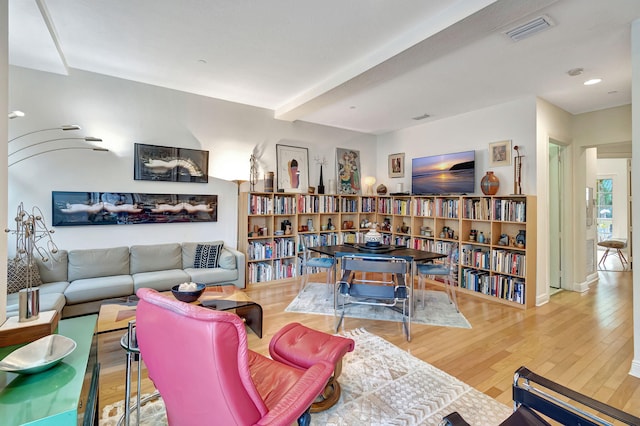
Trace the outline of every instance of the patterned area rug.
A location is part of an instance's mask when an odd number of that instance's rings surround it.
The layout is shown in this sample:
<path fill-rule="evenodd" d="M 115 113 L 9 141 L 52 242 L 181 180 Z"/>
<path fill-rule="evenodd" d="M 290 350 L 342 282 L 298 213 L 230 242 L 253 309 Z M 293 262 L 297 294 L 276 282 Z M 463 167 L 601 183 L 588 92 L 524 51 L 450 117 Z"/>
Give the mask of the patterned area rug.
<path fill-rule="evenodd" d="M 413 294 L 420 302 L 414 312 L 412 323 L 461 328 L 471 328 L 470 324 L 462 314 L 456 311 L 454 306 L 450 303 L 446 292 L 440 291 L 426 290 L 424 308 L 422 308 L 422 293 L 417 289 Z M 327 289 L 327 284 L 309 283 L 305 290 L 294 299 L 284 311 L 291 312 L 328 315 L 334 315 L 332 295 Z M 351 305 L 346 308 L 344 317 L 371 319 L 402 322 L 402 314 L 386 307 L 366 305 Z"/>
<path fill-rule="evenodd" d="M 340 382 L 342 387 L 341 401 L 329 410 L 312 414 L 312 425 L 346 426 L 351 425 L 438 425 L 444 416 L 456 410 L 473 426 L 496 426 L 511 414 L 511 409 L 442 371 L 418 359 L 387 341 L 360 328 L 346 334 L 355 340 L 355 350 L 345 356 Z M 143 406 L 140 425 L 166 425 L 166 418 L 161 400 L 157 399 Z M 101 426 L 115 426 L 123 410 L 123 400 L 116 404 L 105 407 L 100 422 Z M 136 422 L 133 415 L 132 424 Z"/>

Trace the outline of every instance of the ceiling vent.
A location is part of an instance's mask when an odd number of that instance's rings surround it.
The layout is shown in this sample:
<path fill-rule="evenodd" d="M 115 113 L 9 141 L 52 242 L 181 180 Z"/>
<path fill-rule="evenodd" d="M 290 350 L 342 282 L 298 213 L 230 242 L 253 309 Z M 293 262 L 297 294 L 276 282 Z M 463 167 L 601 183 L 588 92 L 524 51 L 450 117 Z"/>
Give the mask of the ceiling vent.
<path fill-rule="evenodd" d="M 417 121 L 425 119 L 430 117 L 430 115 L 425 113 L 425 114 L 419 116 L 413 117 L 412 118 L 412 119 Z"/>
<path fill-rule="evenodd" d="M 506 31 L 505 34 L 514 41 L 519 41 L 526 38 L 536 34 L 549 28 L 555 25 L 553 22 L 547 15 L 543 15 L 513 29 Z"/>

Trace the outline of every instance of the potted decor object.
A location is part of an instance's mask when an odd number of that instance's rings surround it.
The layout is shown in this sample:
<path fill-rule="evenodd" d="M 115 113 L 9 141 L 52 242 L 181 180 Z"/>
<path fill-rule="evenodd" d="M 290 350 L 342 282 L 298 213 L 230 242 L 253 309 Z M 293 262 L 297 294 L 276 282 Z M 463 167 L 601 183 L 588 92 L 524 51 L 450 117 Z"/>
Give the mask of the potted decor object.
<path fill-rule="evenodd" d="M 487 171 L 486 175 L 482 178 L 481 183 L 481 189 L 484 195 L 495 195 L 498 191 L 500 183 L 499 178 L 495 175 L 493 171 Z"/>

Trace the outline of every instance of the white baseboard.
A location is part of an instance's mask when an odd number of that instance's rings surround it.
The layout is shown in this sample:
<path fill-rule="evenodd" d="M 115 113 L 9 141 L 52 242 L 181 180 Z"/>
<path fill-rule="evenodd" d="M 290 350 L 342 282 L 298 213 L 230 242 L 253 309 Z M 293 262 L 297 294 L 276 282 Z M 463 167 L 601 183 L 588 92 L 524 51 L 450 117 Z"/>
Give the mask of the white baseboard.
<path fill-rule="evenodd" d="M 640 378 L 640 359 L 635 359 L 632 361 L 631 368 L 629 374 L 633 376 L 638 377 Z"/>

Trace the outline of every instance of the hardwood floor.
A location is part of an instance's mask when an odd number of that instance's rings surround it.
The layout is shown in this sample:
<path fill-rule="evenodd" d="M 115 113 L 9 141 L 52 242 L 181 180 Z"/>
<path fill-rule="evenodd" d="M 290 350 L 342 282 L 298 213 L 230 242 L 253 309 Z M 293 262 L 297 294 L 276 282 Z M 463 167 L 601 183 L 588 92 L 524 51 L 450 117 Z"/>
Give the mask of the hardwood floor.
<path fill-rule="evenodd" d="M 632 272 L 601 272 L 599 282 L 584 293 L 562 291 L 553 296 L 548 304 L 524 311 L 458 293 L 459 308 L 472 325 L 472 329 L 459 329 L 412 324 L 412 342 L 406 342 L 399 323 L 346 318 L 345 329 L 363 328 L 386 339 L 417 357 L 443 370 L 501 402 L 511 404 L 512 373 L 522 365 L 557 382 L 640 417 L 640 378 L 628 375 L 633 355 L 632 298 Z M 250 297 L 264 307 L 264 336 L 261 340 L 249 330 L 249 345 L 254 350 L 267 354 L 269 339 L 283 324 L 297 322 L 331 333 L 335 318 L 329 316 L 296 314 L 283 311 L 297 293 L 298 282 L 287 283 L 252 285 L 246 290 Z M 123 399 L 125 354 L 118 344 L 122 331 L 99 336 L 99 357 L 102 367 L 100 382 L 100 407 Z M 145 378 L 142 392 L 150 392 L 153 388 Z M 323 282 L 323 277 L 313 280 Z"/>

